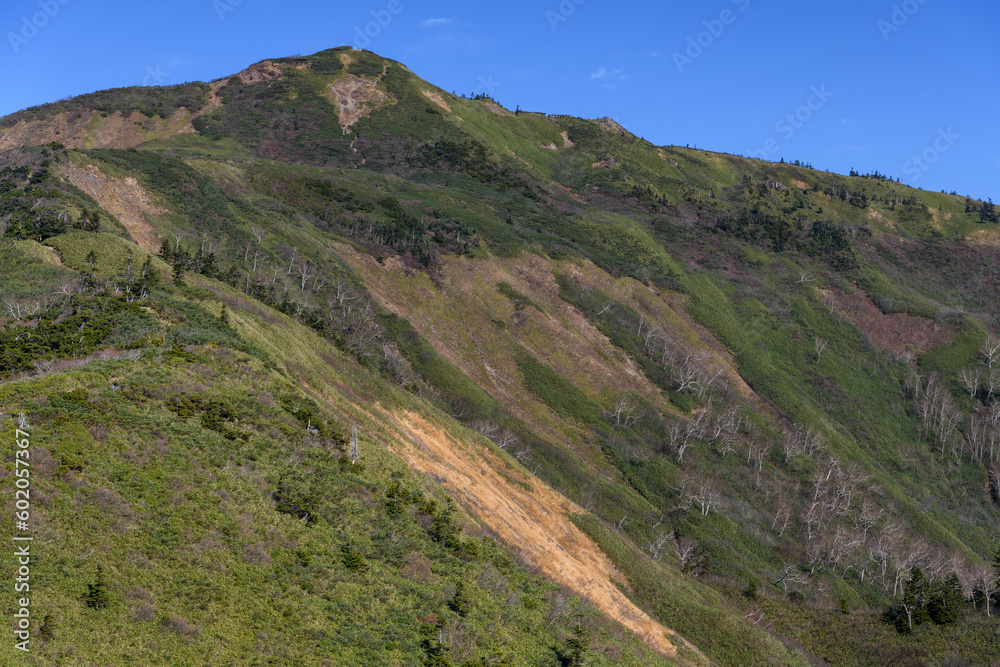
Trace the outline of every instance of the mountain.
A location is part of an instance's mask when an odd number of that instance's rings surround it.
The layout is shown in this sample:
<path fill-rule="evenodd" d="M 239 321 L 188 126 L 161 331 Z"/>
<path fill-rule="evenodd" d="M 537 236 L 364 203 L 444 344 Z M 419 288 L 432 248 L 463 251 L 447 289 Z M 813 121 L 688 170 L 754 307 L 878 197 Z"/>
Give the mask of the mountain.
<path fill-rule="evenodd" d="M 614 122 L 506 109 L 486 95 L 455 96 L 372 52 L 341 49 L 262 62 L 215 82 L 103 91 L 33 108 L 0 119 L 0 298 L 3 304 L 0 400 L 5 435 L 8 512 L 28 512 L 12 535 L 31 538 L 29 605 L 7 596 L 8 618 L 30 617 L 29 655 L 34 664 L 529 665 L 997 664 L 997 520 L 1000 515 L 999 225 L 993 203 L 909 188 L 880 173 L 849 175 L 647 142 Z M 29 509 L 17 507 L 14 490 L 29 484 Z"/>

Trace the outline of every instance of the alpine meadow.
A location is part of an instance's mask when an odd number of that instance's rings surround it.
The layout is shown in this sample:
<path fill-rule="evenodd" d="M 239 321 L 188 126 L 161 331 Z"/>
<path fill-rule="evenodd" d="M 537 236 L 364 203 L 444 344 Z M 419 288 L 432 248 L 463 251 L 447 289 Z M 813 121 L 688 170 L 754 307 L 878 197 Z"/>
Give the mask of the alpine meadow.
<path fill-rule="evenodd" d="M 210 83 L 110 89 L 25 109 L 0 119 L 0 414 L 5 538 L 14 557 L 4 558 L 5 665 L 325 666 L 1000 665 L 1000 219 L 992 201 L 912 188 L 878 172 L 839 175 L 810 166 L 648 142 L 614 121 L 507 109 L 487 92 L 451 94 L 373 51 L 345 47 L 264 61 Z"/>

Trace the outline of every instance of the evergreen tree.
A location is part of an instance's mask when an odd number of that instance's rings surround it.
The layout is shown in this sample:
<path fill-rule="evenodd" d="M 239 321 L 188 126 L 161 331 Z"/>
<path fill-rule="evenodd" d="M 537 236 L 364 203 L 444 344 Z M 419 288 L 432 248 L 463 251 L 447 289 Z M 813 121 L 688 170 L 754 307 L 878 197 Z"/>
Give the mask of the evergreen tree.
<path fill-rule="evenodd" d="M 97 256 L 92 249 L 83 260 L 89 264 L 90 264 L 90 276 L 93 278 L 97 278 Z"/>
<path fill-rule="evenodd" d="M 440 623 L 433 630 L 437 636 L 429 635 L 422 641 L 421 645 L 425 653 L 423 660 L 424 667 L 453 667 L 454 664 L 449 656 L 451 647 L 442 641 L 440 634 Z"/>
<path fill-rule="evenodd" d="M 39 629 L 41 638 L 45 640 L 50 640 L 55 638 L 57 629 L 57 622 L 51 613 L 45 615 Z"/>
<path fill-rule="evenodd" d="M 999 546 L 994 558 L 993 564 L 996 580 L 993 588 L 1000 589 L 1000 548 Z"/>
<path fill-rule="evenodd" d="M 173 277 L 172 281 L 174 286 L 184 286 L 184 267 L 182 263 L 178 261 L 173 266 Z"/>
<path fill-rule="evenodd" d="M 589 633 L 583 624 L 583 619 L 582 614 L 577 614 L 576 619 L 576 623 L 571 635 L 566 641 L 566 649 L 562 652 L 561 661 L 567 667 L 583 667 L 586 663 L 586 655 L 589 650 L 589 646 L 590 640 Z"/>
<path fill-rule="evenodd" d="M 433 523 L 431 527 L 431 535 L 434 540 L 447 546 L 452 547 L 457 546 L 459 529 L 454 522 L 453 515 L 455 510 L 455 506 L 452 499 L 448 498 L 445 507 L 434 513 Z"/>
<path fill-rule="evenodd" d="M 927 607 L 929 617 L 935 624 L 946 625 L 955 623 L 963 600 L 962 587 L 957 575 L 953 573 L 947 580 L 937 581 L 930 587 L 930 594 Z"/>
<path fill-rule="evenodd" d="M 930 619 L 927 608 L 929 588 L 929 583 L 920 569 L 915 567 L 912 571 L 909 579 L 906 584 L 903 596 L 902 609 L 906 616 L 908 628 L 911 631 L 914 625 L 918 625 Z"/>
<path fill-rule="evenodd" d="M 465 582 L 460 579 L 456 585 L 456 590 L 452 599 L 449 603 L 449 608 L 460 616 L 464 617 L 468 615 L 472 605 L 472 601 L 466 589 Z"/>
<path fill-rule="evenodd" d="M 152 256 L 148 255 L 147 256 L 141 268 L 141 278 L 148 286 L 155 286 L 159 280 L 159 276 L 152 266 Z"/>
<path fill-rule="evenodd" d="M 109 597 L 104 577 L 103 567 L 99 564 L 97 568 L 96 580 L 94 584 L 87 584 L 88 592 L 86 596 L 86 605 L 93 609 L 101 609 L 107 607 L 109 603 Z"/>
<path fill-rule="evenodd" d="M 349 544 L 345 544 L 341 546 L 342 557 L 342 561 L 345 567 L 352 571 L 366 570 L 368 566 L 364 558 Z"/>
<path fill-rule="evenodd" d="M 388 516 L 392 517 L 399 516 L 404 510 L 409 501 L 409 495 L 407 491 L 403 489 L 398 479 L 395 479 L 386 491 L 387 506 L 386 511 Z"/>
<path fill-rule="evenodd" d="M 165 261 L 170 262 L 173 260 L 173 250 L 170 244 L 167 239 L 161 239 L 161 246 L 159 254 Z"/>
<path fill-rule="evenodd" d="M 998 215 L 995 209 L 995 206 L 991 199 L 987 199 L 989 200 L 981 206 L 980 212 L 979 223 L 994 223 L 998 222 Z"/>

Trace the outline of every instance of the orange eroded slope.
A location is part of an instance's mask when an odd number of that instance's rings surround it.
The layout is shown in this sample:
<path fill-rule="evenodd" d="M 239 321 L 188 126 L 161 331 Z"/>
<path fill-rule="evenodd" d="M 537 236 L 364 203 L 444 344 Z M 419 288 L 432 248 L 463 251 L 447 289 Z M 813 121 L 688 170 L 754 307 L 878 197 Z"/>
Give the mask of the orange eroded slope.
<path fill-rule="evenodd" d="M 388 416 L 398 429 L 399 441 L 412 444 L 397 451 L 413 469 L 436 479 L 471 513 L 510 544 L 517 546 L 527 561 L 552 580 L 570 589 L 639 637 L 649 646 L 666 657 L 677 657 L 677 648 L 666 636 L 669 631 L 632 603 L 611 581 L 624 579 L 603 552 L 567 518 L 567 513 L 581 511 L 535 478 L 530 480 L 531 491 L 510 482 L 496 471 L 506 465 L 492 452 L 458 440 L 420 415 L 408 411 Z M 520 477 L 521 473 L 511 470 L 512 477 Z"/>
<path fill-rule="evenodd" d="M 64 172 L 71 182 L 92 197 L 107 211 L 116 217 L 128 231 L 134 241 L 144 249 L 156 255 L 160 249 L 160 239 L 155 229 L 146 218 L 146 213 L 163 213 L 164 211 L 152 205 L 146 192 L 135 178 L 130 177 L 123 180 L 109 177 L 93 164 L 84 169 L 70 165 L 64 168 Z"/>

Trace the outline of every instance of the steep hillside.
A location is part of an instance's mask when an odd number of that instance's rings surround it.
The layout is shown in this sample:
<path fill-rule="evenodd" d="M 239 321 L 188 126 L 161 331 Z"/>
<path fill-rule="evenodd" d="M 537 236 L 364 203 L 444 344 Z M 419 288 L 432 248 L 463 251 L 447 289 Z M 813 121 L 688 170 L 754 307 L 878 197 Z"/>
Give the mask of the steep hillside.
<path fill-rule="evenodd" d="M 296 664 L 649 664 L 989 664 L 1000 654 L 997 520 L 1000 515 L 1000 225 L 992 203 L 910 189 L 880 174 L 849 176 L 646 142 L 612 122 L 505 110 L 492 99 L 455 97 L 374 53 L 341 48 L 309 56 L 269 60 L 211 84 L 103 91 L 0 118 L 0 188 L 3 410 L 11 433 L 22 411 L 31 427 L 38 597 L 32 659 L 39 664 L 140 661 L 147 664 Z M 92 609 L 95 586 L 111 596 Z M 360 460 L 349 441 L 356 425 Z"/>

